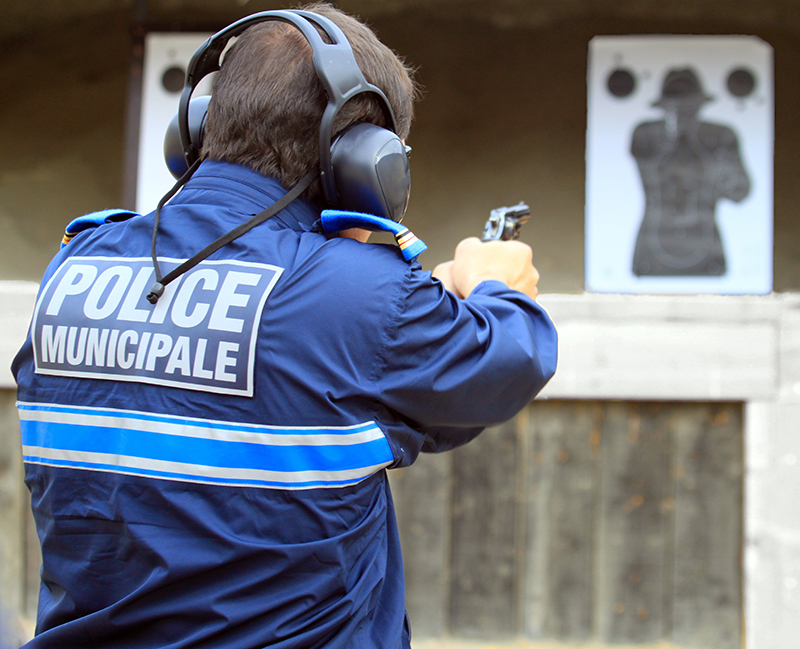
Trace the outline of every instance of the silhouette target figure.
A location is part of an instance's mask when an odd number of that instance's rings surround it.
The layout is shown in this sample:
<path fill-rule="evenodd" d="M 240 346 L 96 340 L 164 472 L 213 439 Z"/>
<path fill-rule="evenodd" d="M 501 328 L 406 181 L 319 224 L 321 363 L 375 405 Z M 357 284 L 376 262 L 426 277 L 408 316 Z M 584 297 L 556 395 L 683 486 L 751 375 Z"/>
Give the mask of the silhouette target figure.
<path fill-rule="evenodd" d="M 664 110 L 664 119 L 642 123 L 637 126 L 632 137 L 631 152 L 637 163 L 644 188 L 646 204 L 635 247 L 632 270 L 636 276 L 718 276 L 726 274 L 726 258 L 715 217 L 716 203 L 723 198 L 738 202 L 747 197 L 750 191 L 750 182 L 740 156 L 737 136 L 734 130 L 724 125 L 700 121 L 698 114 L 704 104 L 714 99 L 704 93 L 697 75 L 692 68 L 669 69 L 663 84 L 661 98 L 652 104 Z"/>

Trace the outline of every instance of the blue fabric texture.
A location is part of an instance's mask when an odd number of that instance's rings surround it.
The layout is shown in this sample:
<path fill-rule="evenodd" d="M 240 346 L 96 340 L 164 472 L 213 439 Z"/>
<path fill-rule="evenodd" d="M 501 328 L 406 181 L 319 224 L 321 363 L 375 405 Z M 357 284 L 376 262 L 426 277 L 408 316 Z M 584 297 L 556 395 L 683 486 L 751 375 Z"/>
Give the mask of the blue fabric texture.
<path fill-rule="evenodd" d="M 45 273 L 28 339 L 14 360 L 26 477 L 43 554 L 37 633 L 28 648 L 170 648 L 393 649 L 410 647 L 399 539 L 386 469 L 411 465 L 420 452 L 442 452 L 470 441 L 485 427 L 510 419 L 538 393 L 555 371 L 557 340 L 550 318 L 534 301 L 496 281 L 485 282 L 460 301 L 394 245 L 365 244 L 319 232 L 320 210 L 297 200 L 172 283 L 155 307 L 145 300 L 154 275 L 149 261 L 153 214 L 81 230 L 55 257 Z M 285 194 L 279 183 L 237 165 L 205 161 L 180 193 L 162 209 L 157 252 L 167 270 Z"/>

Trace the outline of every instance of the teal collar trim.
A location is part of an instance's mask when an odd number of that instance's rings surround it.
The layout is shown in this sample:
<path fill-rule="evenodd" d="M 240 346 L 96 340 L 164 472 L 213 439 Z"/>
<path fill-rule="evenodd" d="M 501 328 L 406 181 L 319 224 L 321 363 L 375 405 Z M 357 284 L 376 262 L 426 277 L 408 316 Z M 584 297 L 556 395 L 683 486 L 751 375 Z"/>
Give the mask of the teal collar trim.
<path fill-rule="evenodd" d="M 359 228 L 375 231 L 387 231 L 393 234 L 406 261 L 411 261 L 427 249 L 427 245 L 404 226 L 389 219 L 364 213 L 335 210 L 323 210 L 320 219 L 320 226 L 324 234 L 332 235 L 346 229 Z"/>

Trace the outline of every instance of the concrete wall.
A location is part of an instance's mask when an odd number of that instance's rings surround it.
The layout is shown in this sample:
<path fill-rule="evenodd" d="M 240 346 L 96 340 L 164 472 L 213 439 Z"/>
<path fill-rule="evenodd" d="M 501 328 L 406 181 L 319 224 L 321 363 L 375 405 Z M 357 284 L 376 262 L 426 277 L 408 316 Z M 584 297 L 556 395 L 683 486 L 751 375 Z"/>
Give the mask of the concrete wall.
<path fill-rule="evenodd" d="M 105 207 L 118 205 L 121 198 L 126 79 L 129 42 L 126 20 L 107 17 L 29 34 L 3 44 L 8 57 L 0 70 L 0 82 L 7 98 L 0 106 L 0 142 L 4 143 L 0 162 L 0 279 L 38 281 L 48 261 L 57 250 L 64 227 L 74 216 Z"/>
<path fill-rule="evenodd" d="M 522 238 L 533 245 L 545 292 L 577 293 L 583 290 L 584 151 L 586 118 L 586 65 L 588 42 L 596 34 L 657 33 L 730 33 L 759 35 L 775 49 L 775 290 L 800 290 L 800 219 L 795 218 L 800 188 L 794 179 L 800 167 L 800 122 L 794 118 L 800 101 L 800 28 L 778 21 L 746 21 L 746 17 L 691 20 L 659 19 L 657 7 L 637 18 L 604 15 L 595 3 L 592 15 L 578 5 L 545 23 L 507 21 L 501 24 L 462 13 L 426 12 L 423 6 L 400 14 L 376 13 L 371 21 L 383 39 L 416 67 L 425 92 L 410 139 L 412 147 L 413 188 L 407 223 L 431 248 L 422 259 L 427 268 L 448 257 L 456 243 L 466 235 L 479 233 L 491 207 L 526 200 L 535 213 Z M 0 139 L 5 145 L 0 163 L 0 279 L 38 280 L 68 221 L 86 211 L 122 205 L 124 129 L 131 18 L 125 13 L 111 13 L 14 37 L 8 44 L 0 82 L 15 93 L 15 100 L 0 105 Z"/>

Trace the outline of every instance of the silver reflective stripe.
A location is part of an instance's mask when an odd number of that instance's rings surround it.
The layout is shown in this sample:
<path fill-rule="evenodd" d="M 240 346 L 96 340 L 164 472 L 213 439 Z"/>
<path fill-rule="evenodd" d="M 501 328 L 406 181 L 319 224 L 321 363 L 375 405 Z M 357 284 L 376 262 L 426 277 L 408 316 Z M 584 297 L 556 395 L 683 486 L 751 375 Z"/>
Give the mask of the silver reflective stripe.
<path fill-rule="evenodd" d="M 393 462 L 392 450 L 382 431 L 374 421 L 356 425 L 327 427 L 281 427 L 164 415 L 135 411 L 19 402 L 18 406 L 25 463 L 137 475 L 155 478 L 223 485 L 289 489 L 330 488 L 354 484 L 379 471 Z"/>
<path fill-rule="evenodd" d="M 20 420 L 65 423 L 76 425 L 116 428 L 134 428 L 138 430 L 165 434 L 224 441 L 286 446 L 303 445 L 347 445 L 358 444 L 383 438 L 382 432 L 373 421 L 347 427 L 280 427 L 273 427 L 257 425 L 231 424 L 199 419 L 185 419 L 151 416 L 140 418 L 144 413 L 127 413 L 139 415 L 134 419 L 121 415 L 124 411 L 105 411 L 101 414 L 94 414 L 56 410 L 27 410 L 19 409 Z"/>
<path fill-rule="evenodd" d="M 28 463 L 71 467 L 150 477 L 170 478 L 181 481 L 238 486 L 269 487 L 291 489 L 301 489 L 345 486 L 356 483 L 372 475 L 385 467 L 387 463 L 351 470 L 330 472 L 314 471 L 289 472 L 220 468 L 115 455 L 48 449 L 24 446 L 23 453 Z"/>

